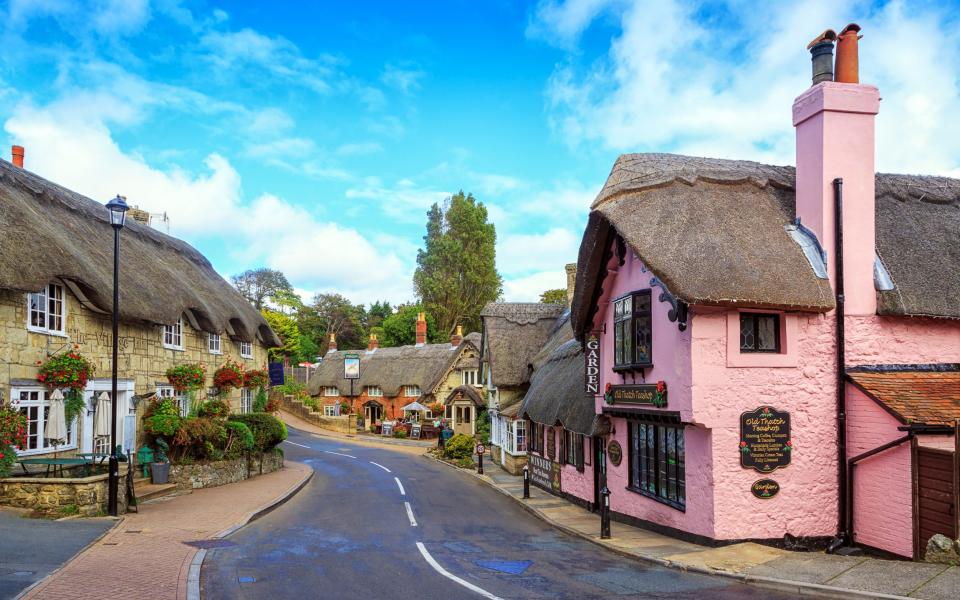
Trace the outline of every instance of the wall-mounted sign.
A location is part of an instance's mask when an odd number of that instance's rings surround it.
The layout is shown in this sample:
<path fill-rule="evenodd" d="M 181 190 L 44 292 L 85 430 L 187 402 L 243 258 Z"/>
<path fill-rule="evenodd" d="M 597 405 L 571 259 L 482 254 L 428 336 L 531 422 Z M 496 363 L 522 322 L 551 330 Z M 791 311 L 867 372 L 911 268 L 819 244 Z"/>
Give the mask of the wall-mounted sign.
<path fill-rule="evenodd" d="M 605 401 L 611 405 L 621 404 L 634 405 L 649 405 L 659 408 L 667 407 L 667 391 L 665 382 L 660 381 L 655 384 L 617 385 L 608 385 L 605 392 Z"/>
<path fill-rule="evenodd" d="M 279 386 L 284 384 L 284 367 L 282 362 L 272 362 L 268 364 L 268 373 L 270 386 Z"/>
<path fill-rule="evenodd" d="M 344 354 L 344 379 L 360 379 L 360 358 L 358 354 Z"/>
<path fill-rule="evenodd" d="M 761 479 L 751 484 L 751 492 L 756 498 L 763 499 L 769 499 L 775 496 L 780 491 L 780 487 L 779 483 L 771 479 Z"/>
<path fill-rule="evenodd" d="M 585 363 L 585 392 L 589 395 L 599 395 L 600 375 L 599 350 L 600 346 L 599 337 L 596 332 L 591 332 L 586 342 Z"/>
<path fill-rule="evenodd" d="M 550 460 L 554 460 L 556 457 L 556 441 L 553 427 L 548 427 L 546 431 L 547 443 L 547 454 Z"/>
<path fill-rule="evenodd" d="M 561 489 L 561 474 L 562 470 L 560 464 L 534 454 L 529 455 L 530 471 L 530 481 L 541 488 L 554 493 L 560 493 Z"/>
<path fill-rule="evenodd" d="M 790 416 L 788 412 L 780 412 L 769 406 L 763 406 L 755 410 L 742 413 L 740 417 L 740 438 L 739 447 L 741 466 L 745 468 L 752 468 L 762 473 L 768 473 L 790 464 L 793 446 L 791 439 Z"/>
<path fill-rule="evenodd" d="M 622 458 L 622 448 L 618 441 L 614 440 L 609 443 L 607 447 L 607 452 L 610 462 L 615 466 L 619 466 L 621 462 Z"/>

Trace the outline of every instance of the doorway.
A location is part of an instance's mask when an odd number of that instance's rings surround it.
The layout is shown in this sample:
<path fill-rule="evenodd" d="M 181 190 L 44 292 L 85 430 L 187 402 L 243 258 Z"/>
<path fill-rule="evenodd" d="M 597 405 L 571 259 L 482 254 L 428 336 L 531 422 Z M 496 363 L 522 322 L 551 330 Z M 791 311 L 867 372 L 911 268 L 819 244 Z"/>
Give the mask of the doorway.
<path fill-rule="evenodd" d="M 383 414 L 383 408 L 380 403 L 373 401 L 368 401 L 364 406 L 364 415 L 366 422 L 372 425 L 376 422 L 382 420 Z"/>
<path fill-rule="evenodd" d="M 82 426 L 80 452 L 87 453 L 93 452 L 106 454 L 110 452 L 109 443 L 109 431 L 95 431 L 95 399 L 105 392 L 110 397 L 112 385 L 110 379 L 96 379 L 88 382 L 87 386 L 83 393 L 86 407 L 81 416 Z M 131 401 L 134 390 L 133 380 L 119 380 L 118 384 L 117 397 L 117 443 L 125 453 L 136 452 L 137 434 L 137 426 L 136 410 Z"/>
<path fill-rule="evenodd" d="M 916 539 L 918 543 L 916 557 L 922 556 L 930 537 L 937 533 L 943 534 L 951 539 L 956 539 L 958 534 L 956 520 L 957 500 L 955 496 L 956 480 L 960 476 L 955 465 L 953 452 L 932 448 L 918 447 L 916 455 L 917 481 L 917 510 Z"/>
<path fill-rule="evenodd" d="M 605 440 L 599 436 L 593 436 L 594 467 L 593 471 L 594 477 L 594 490 L 592 508 L 593 512 L 599 512 L 600 502 L 600 491 L 606 483 L 606 467 Z"/>

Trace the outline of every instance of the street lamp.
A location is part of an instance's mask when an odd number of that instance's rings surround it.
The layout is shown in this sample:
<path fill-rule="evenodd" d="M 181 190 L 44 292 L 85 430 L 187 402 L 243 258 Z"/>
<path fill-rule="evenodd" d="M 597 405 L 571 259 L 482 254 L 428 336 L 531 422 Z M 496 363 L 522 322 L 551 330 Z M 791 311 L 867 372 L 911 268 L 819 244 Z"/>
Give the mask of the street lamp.
<path fill-rule="evenodd" d="M 120 231 L 124 225 L 125 215 L 129 208 L 123 196 L 118 195 L 106 204 L 106 208 L 110 211 L 110 221 L 114 231 L 113 305 L 112 310 L 112 370 L 111 393 L 111 422 L 110 445 L 108 491 L 108 513 L 112 516 L 118 516 L 119 463 L 117 453 L 117 370 L 118 348 L 119 312 L 119 267 L 120 245 Z"/>

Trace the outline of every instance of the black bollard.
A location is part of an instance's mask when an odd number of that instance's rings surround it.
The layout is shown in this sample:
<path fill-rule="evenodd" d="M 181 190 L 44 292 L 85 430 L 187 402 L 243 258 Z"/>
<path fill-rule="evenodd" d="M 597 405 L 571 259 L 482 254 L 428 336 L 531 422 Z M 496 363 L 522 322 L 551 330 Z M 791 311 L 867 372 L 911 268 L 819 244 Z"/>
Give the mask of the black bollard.
<path fill-rule="evenodd" d="M 118 516 L 118 499 L 119 477 L 119 468 L 118 459 L 115 452 L 109 457 L 108 492 L 108 514 L 111 516 Z"/>
<path fill-rule="evenodd" d="M 483 454 L 479 452 L 478 457 L 478 474 L 483 475 L 484 471 L 483 470 Z"/>
<path fill-rule="evenodd" d="M 600 490 L 601 500 L 601 539 L 608 539 L 611 537 L 610 518 L 610 500 L 609 502 L 610 490 L 605 486 Z"/>
<path fill-rule="evenodd" d="M 525 465 L 523 468 L 523 499 L 530 499 L 530 493 L 529 470 L 529 466 Z"/>

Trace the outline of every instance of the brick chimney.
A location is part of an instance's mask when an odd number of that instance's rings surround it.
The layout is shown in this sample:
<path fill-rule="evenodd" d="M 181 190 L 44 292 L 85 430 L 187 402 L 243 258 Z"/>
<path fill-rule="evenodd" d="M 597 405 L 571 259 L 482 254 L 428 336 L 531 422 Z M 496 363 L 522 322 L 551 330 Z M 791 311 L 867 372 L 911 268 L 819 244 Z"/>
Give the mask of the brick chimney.
<path fill-rule="evenodd" d="M 371 352 L 375 350 L 379 347 L 379 344 L 376 333 L 371 333 L 369 337 L 367 352 Z"/>
<path fill-rule="evenodd" d="M 577 263 L 572 263 L 565 265 L 565 269 L 567 278 L 567 284 L 566 288 L 567 302 L 568 307 L 572 307 L 572 301 L 574 296 L 577 270 Z"/>
<path fill-rule="evenodd" d="M 337 352 L 336 333 L 329 333 L 329 340 L 327 353 Z"/>
<path fill-rule="evenodd" d="M 876 295 L 873 280 L 875 249 L 875 119 L 879 111 L 880 91 L 873 85 L 824 81 L 814 85 L 796 99 L 793 106 L 793 122 L 796 134 L 796 213 L 802 224 L 814 232 L 826 252 L 830 280 L 835 283 L 835 267 L 834 178 L 843 178 L 843 200 L 844 278 L 847 315 L 872 315 L 876 313 Z M 846 73 L 844 77 L 856 80 L 857 74 Z M 848 26 L 843 32 L 851 32 L 855 26 Z"/>
<path fill-rule="evenodd" d="M 421 346 L 425 345 L 427 340 L 427 329 L 426 316 L 424 312 L 419 312 L 417 316 L 416 329 L 416 345 Z"/>
<path fill-rule="evenodd" d="M 20 168 L 24 168 L 24 160 L 25 150 L 23 146 L 17 145 L 12 145 L 12 162 L 16 167 Z"/>
<path fill-rule="evenodd" d="M 462 329 L 462 325 L 456 325 L 455 333 L 451 336 L 450 340 L 451 346 L 456 347 L 460 345 L 463 339 Z"/>

